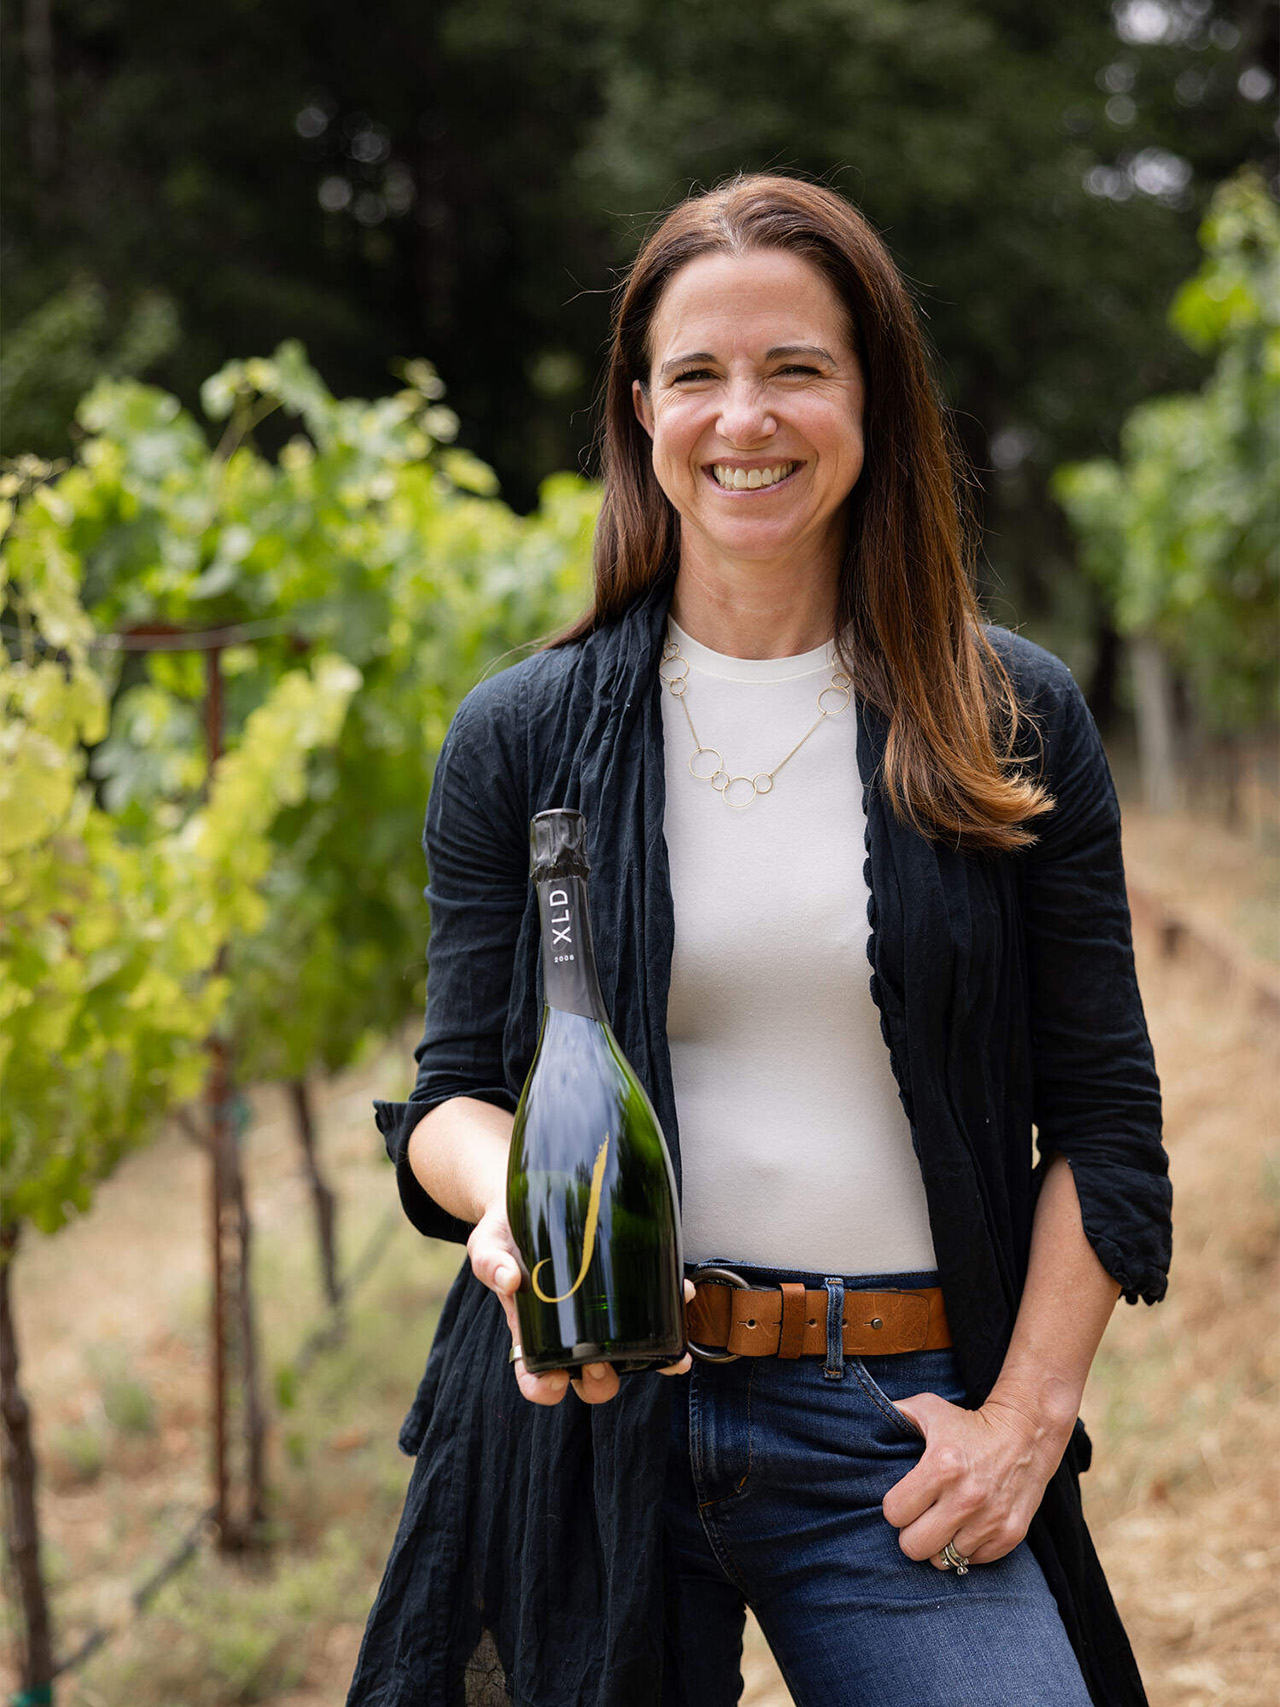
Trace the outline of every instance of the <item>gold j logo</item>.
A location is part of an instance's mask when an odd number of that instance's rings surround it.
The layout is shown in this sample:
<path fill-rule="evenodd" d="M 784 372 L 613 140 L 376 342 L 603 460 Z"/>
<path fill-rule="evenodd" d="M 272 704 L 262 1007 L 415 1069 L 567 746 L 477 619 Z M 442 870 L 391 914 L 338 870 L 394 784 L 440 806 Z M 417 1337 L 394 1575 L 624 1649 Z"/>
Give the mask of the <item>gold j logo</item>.
<path fill-rule="evenodd" d="M 557 1303 L 565 1300 L 574 1294 L 583 1283 L 592 1258 L 598 1223 L 601 1196 L 609 1143 L 607 1134 L 596 1155 L 592 1175 L 584 1234 L 583 1252 L 577 1277 L 567 1291 L 558 1295 L 551 1295 L 544 1292 L 538 1280 L 539 1272 L 553 1259 L 544 1257 L 531 1272 L 531 1284 L 535 1295 L 544 1302 Z"/>

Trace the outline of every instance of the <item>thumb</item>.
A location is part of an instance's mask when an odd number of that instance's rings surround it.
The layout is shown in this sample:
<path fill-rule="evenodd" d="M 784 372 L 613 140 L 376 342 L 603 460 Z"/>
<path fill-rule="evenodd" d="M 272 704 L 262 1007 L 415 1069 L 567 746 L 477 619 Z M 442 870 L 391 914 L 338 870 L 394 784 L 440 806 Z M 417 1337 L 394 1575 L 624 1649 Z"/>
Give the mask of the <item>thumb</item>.
<path fill-rule="evenodd" d="M 934 1411 L 934 1406 L 938 1396 L 930 1393 L 921 1393 L 899 1400 L 893 1401 L 895 1407 L 927 1440 L 929 1432 L 929 1423 Z"/>

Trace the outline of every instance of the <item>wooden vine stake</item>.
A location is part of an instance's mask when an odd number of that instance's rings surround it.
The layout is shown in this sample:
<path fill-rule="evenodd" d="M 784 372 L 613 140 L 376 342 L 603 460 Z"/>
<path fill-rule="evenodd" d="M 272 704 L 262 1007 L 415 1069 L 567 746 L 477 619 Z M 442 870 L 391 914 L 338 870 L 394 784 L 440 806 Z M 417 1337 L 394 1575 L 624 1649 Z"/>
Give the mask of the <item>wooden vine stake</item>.
<path fill-rule="evenodd" d="M 327 1303 L 336 1310 L 342 1302 L 343 1291 L 338 1270 L 336 1234 L 337 1200 L 325 1178 L 319 1162 L 314 1121 L 307 1081 L 301 1078 L 289 1081 L 288 1089 L 294 1112 L 294 1124 L 302 1155 L 303 1166 L 311 1191 L 322 1283 Z"/>
<path fill-rule="evenodd" d="M 31 1434 L 29 1405 L 18 1384 L 19 1356 L 12 1311 L 10 1277 L 20 1229 L 19 1222 L 0 1225 L 0 1410 L 3 1416 L 3 1478 L 6 1536 L 25 1633 L 21 1659 L 21 1701 L 32 1707 L 51 1701 L 53 1666 L 51 1620 L 42 1569 L 36 1493 L 37 1469 Z"/>
<path fill-rule="evenodd" d="M 211 1038 L 206 1096 L 210 1158 L 210 1220 L 212 1275 L 212 1399 L 214 1495 L 213 1519 L 219 1551 L 240 1551 L 260 1541 L 265 1514 L 264 1450 L 265 1415 L 261 1399 L 256 1326 L 250 1270 L 252 1230 L 244 1181 L 228 1051 L 223 1040 Z M 222 724 L 221 646 L 213 644 L 206 647 L 205 728 L 210 782 L 221 754 Z"/>

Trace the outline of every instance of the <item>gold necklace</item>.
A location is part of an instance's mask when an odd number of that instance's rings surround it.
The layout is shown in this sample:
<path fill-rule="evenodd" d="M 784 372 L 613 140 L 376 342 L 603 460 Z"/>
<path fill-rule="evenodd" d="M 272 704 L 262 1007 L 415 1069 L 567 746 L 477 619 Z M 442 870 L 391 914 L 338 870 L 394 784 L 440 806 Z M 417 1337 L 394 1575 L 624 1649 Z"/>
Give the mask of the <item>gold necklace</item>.
<path fill-rule="evenodd" d="M 710 783 L 732 810 L 744 810 L 757 797 L 769 794 L 778 773 L 803 746 L 826 718 L 844 712 L 851 702 L 851 680 L 843 670 L 833 666 L 831 681 L 817 695 L 818 717 L 802 737 L 770 771 L 747 775 L 729 775 L 720 750 L 703 744 L 694 727 L 686 700 L 689 666 L 674 638 L 668 633 L 659 667 L 659 677 L 683 709 L 696 749 L 687 762 L 693 779 Z M 733 799 L 730 791 L 742 784 L 748 792 Z M 838 696 L 839 704 L 825 704 L 828 695 Z M 695 768 L 701 760 L 702 769 Z"/>

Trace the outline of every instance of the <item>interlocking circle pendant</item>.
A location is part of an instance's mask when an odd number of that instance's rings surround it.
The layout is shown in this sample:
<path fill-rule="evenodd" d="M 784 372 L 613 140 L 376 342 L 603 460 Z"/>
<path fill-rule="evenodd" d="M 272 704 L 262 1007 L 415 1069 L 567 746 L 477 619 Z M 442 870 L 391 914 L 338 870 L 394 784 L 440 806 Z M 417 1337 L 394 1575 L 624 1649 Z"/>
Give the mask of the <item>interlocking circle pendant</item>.
<path fill-rule="evenodd" d="M 674 643 L 668 642 L 664 647 L 662 660 L 659 666 L 659 676 L 674 697 L 681 698 L 687 690 L 688 661 L 675 650 Z"/>
<path fill-rule="evenodd" d="M 817 719 L 770 772 L 758 772 L 753 775 L 728 773 L 722 752 L 701 742 L 685 700 L 690 666 L 673 638 L 668 638 L 663 645 L 658 671 L 660 681 L 681 704 L 696 749 L 686 763 L 690 774 L 696 780 L 708 782 L 732 810 L 743 811 L 759 797 L 771 793 L 777 775 L 804 746 L 826 718 L 839 715 L 850 706 L 852 698 L 851 676 L 834 667 L 829 684 L 820 691 L 816 699 Z"/>
<path fill-rule="evenodd" d="M 823 689 L 818 696 L 817 705 L 822 716 L 838 715 L 849 707 L 851 700 L 851 685 L 849 677 L 841 673 L 833 674 L 831 684 Z M 832 703 L 827 703 L 828 696 L 836 696 Z"/>

